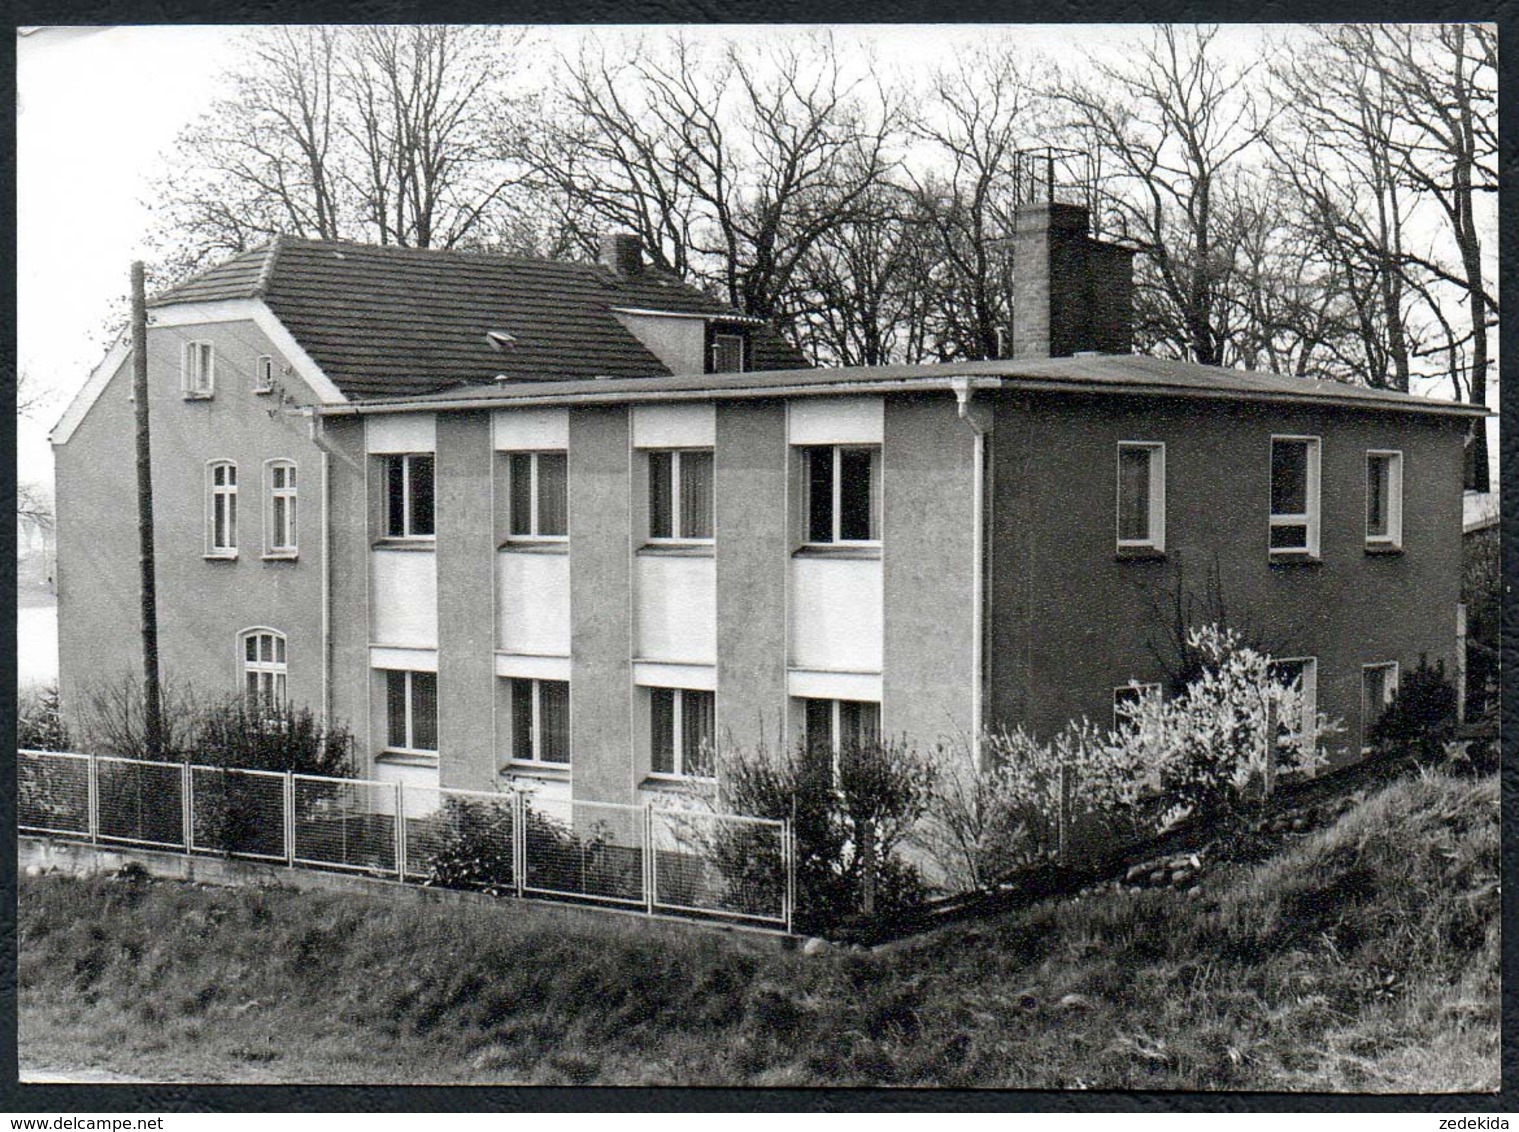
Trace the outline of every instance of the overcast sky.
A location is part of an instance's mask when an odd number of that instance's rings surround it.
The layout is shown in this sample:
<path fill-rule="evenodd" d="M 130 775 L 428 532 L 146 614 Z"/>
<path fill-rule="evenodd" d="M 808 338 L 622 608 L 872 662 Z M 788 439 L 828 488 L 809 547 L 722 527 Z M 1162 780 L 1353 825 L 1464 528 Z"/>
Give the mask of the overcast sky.
<path fill-rule="evenodd" d="M 132 27 L 35 29 L 19 35 L 17 56 L 18 340 L 20 368 L 56 394 L 37 420 L 18 423 L 18 464 L 22 480 L 51 480 L 51 454 L 45 434 L 105 350 L 101 331 L 126 291 L 130 261 L 143 255 L 148 215 L 142 201 L 175 135 L 207 105 L 219 75 L 235 61 L 236 27 Z M 1058 60 L 1079 37 L 1084 52 L 1118 52 L 1148 29 L 1143 26 L 887 26 L 834 28 L 841 51 L 870 41 L 882 66 L 908 73 L 924 73 L 972 46 L 1003 35 Z M 1259 51 L 1261 28 L 1241 25 L 1225 29 L 1220 39 L 1244 57 Z M 533 31 L 544 46 L 570 49 L 586 28 L 540 28 Z M 734 26 L 684 28 L 690 37 L 734 35 Z M 769 27 L 743 33 L 777 35 L 807 30 Z M 551 59 L 551 51 L 533 50 L 530 58 Z M 615 35 L 621 29 L 597 28 L 590 34 Z"/>

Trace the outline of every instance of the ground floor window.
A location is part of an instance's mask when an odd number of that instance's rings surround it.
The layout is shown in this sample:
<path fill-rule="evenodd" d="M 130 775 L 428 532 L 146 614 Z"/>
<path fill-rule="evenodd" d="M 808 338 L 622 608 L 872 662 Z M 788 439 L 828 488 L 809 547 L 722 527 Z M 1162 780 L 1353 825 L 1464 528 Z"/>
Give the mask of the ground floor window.
<path fill-rule="evenodd" d="M 1399 674 L 1399 665 L 1395 661 L 1364 665 L 1362 680 L 1362 703 L 1361 708 L 1363 753 L 1369 750 L 1367 736 L 1390 704 L 1396 694 Z"/>
<path fill-rule="evenodd" d="M 437 673 L 418 671 L 387 670 L 387 746 L 393 750 L 437 753 Z"/>
<path fill-rule="evenodd" d="M 1301 715 L 1297 721 L 1284 719 L 1278 721 L 1278 733 L 1284 737 L 1315 734 L 1317 723 L 1316 690 L 1316 657 L 1274 659 L 1271 664 L 1271 672 L 1273 676 L 1296 685 L 1301 695 Z"/>
<path fill-rule="evenodd" d="M 514 678 L 510 680 L 512 724 L 512 757 L 514 761 L 568 765 L 570 761 L 569 734 L 569 686 L 567 681 Z"/>
<path fill-rule="evenodd" d="M 806 699 L 804 703 L 804 740 L 806 749 L 813 757 L 830 761 L 835 782 L 838 778 L 839 756 L 843 752 L 877 744 L 880 737 L 880 706 L 877 702 L 827 699 Z"/>
<path fill-rule="evenodd" d="M 242 635 L 242 662 L 244 677 L 244 692 L 249 704 L 280 709 L 286 703 L 287 674 L 286 637 L 275 630 L 249 630 Z"/>
<path fill-rule="evenodd" d="M 1113 729 L 1117 730 L 1132 718 L 1141 701 L 1147 696 L 1159 696 L 1163 691 L 1161 683 L 1132 683 L 1114 689 L 1113 695 L 1112 718 Z"/>
<path fill-rule="evenodd" d="M 715 778 L 715 695 L 709 690 L 664 688 L 649 688 L 651 772 L 655 774 L 680 777 Z"/>

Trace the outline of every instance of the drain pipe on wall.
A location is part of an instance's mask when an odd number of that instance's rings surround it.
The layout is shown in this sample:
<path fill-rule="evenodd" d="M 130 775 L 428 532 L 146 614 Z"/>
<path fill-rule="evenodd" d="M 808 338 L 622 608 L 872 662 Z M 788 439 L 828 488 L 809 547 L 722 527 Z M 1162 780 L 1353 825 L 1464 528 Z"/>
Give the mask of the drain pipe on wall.
<path fill-rule="evenodd" d="M 972 755 L 978 770 L 982 765 L 982 737 L 985 691 L 985 629 L 987 598 L 985 559 L 986 547 L 987 454 L 986 435 L 994 428 L 995 414 L 990 404 L 974 399 L 976 388 L 969 377 L 956 377 L 950 382 L 957 401 L 958 416 L 973 429 L 972 531 L 973 547 L 972 572 L 972 679 L 971 726 Z"/>

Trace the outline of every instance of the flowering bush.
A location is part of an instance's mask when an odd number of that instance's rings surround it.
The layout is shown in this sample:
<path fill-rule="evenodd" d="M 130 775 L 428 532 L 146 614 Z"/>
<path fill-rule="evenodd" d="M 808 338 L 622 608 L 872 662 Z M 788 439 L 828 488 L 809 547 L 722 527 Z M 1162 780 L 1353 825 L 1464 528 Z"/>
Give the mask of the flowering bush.
<path fill-rule="evenodd" d="M 1270 755 L 1279 773 L 1310 773 L 1323 763 L 1319 739 L 1337 729 L 1320 714 L 1311 727 L 1302 726 L 1303 696 L 1297 682 L 1273 671 L 1270 656 L 1242 644 L 1237 634 L 1214 625 L 1190 631 L 1187 643 L 1204 659 L 1201 671 L 1176 695 L 1168 699 L 1152 691 L 1142 692 L 1111 739 L 1126 766 L 1145 769 L 1150 784 L 1169 804 L 1156 823 L 1161 829 L 1192 813 L 1236 811 L 1261 799 Z"/>

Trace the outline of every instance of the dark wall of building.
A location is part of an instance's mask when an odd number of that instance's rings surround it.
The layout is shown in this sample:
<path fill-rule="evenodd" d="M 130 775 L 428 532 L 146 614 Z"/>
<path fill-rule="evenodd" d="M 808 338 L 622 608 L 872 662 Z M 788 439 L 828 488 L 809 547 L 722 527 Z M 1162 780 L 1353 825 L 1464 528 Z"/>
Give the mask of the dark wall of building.
<path fill-rule="evenodd" d="M 1011 724 L 1024 721 L 1046 735 L 1081 715 L 1109 726 L 1113 687 L 1164 678 L 1165 667 L 1155 653 L 1170 642 L 1169 615 L 1178 594 L 1206 612 L 1215 591 L 1227 623 L 1262 640 L 1276 656 L 1317 656 L 1318 708 L 1347 727 L 1327 745 L 1349 753 L 1361 744 L 1361 665 L 1396 660 L 1405 673 L 1425 656 L 1452 671 L 1460 570 L 1460 425 L 1401 413 L 1360 413 L 1181 399 L 1004 396 L 999 400 L 995 433 L 994 574 L 991 589 L 990 718 Z M 1321 561 L 1315 564 L 1273 565 L 1267 554 L 1271 434 L 1317 435 L 1322 439 Z M 1122 440 L 1166 443 L 1167 521 L 1165 557 L 1158 561 L 1119 560 L 1115 554 L 1116 444 Z M 1404 452 L 1403 554 L 1376 557 L 1365 552 L 1365 454 L 1374 447 Z"/>
<path fill-rule="evenodd" d="M 289 698 L 319 711 L 322 702 L 321 607 L 321 453 L 309 436 L 310 423 L 273 395 L 252 392 L 256 358 L 279 353 L 251 321 L 149 329 L 150 407 L 161 672 L 170 683 L 210 698 L 236 692 L 243 686 L 237 634 L 248 627 L 268 627 L 287 635 Z M 134 433 L 130 357 L 65 444 L 55 447 L 60 555 L 60 665 L 69 714 L 76 714 L 89 688 L 141 673 Z M 265 559 L 266 460 L 293 459 L 297 468 L 298 556 L 292 560 Z M 207 463 L 222 459 L 236 461 L 238 472 L 238 555 L 228 560 L 207 559 Z M 187 401 L 181 391 L 181 343 L 191 340 L 212 341 L 216 355 L 214 397 Z M 313 400 L 297 378 L 284 381 L 295 404 Z"/>

